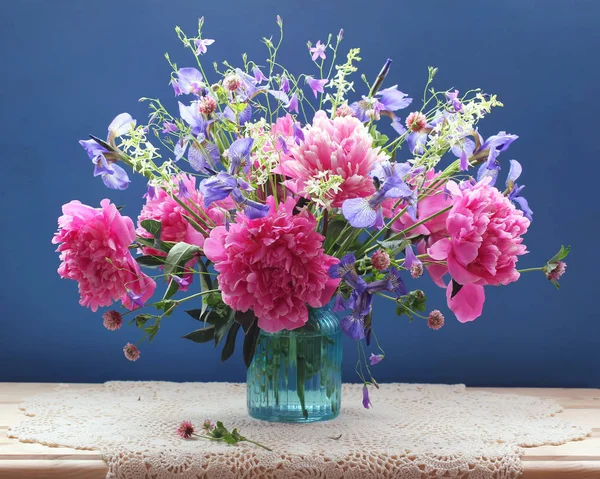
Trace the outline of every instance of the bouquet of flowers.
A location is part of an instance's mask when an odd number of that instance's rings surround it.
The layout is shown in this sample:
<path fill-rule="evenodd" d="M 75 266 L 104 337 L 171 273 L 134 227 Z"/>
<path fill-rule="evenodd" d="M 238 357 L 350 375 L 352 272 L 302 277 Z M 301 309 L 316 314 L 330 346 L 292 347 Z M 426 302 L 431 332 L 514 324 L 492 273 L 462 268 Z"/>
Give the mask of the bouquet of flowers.
<path fill-rule="evenodd" d="M 423 277 L 425 271 L 435 284 L 446 289 L 447 305 L 460 322 L 472 321 L 482 314 L 486 287 L 511 284 L 525 271 L 541 271 L 556 286 L 565 269 L 566 247 L 541 267 L 517 270 L 518 257 L 527 252 L 523 239 L 533 214 L 518 182 L 522 169 L 517 160 L 503 160 L 502 154 L 518 137 L 503 131 L 487 137 L 480 135 L 478 124 L 493 108 L 503 106 L 496 97 L 473 89 L 461 95 L 457 89 L 438 91 L 431 85 L 438 69 L 430 67 L 422 99 L 415 101 L 388 78 L 392 63 L 389 59 L 373 81 L 356 73 L 361 51 L 354 47 L 342 54 L 343 31 L 307 47 L 315 67 L 311 73 L 294 74 L 281 65 L 278 54 L 283 37 L 283 22 L 278 16 L 279 40 L 263 39 L 269 56 L 261 65 L 242 55 L 239 65 L 213 62 L 214 71 L 206 71 L 204 61 L 214 40 L 203 36 L 204 19 L 200 19 L 195 37 L 175 28 L 183 45 L 191 51 L 195 66 L 181 68 L 166 57 L 172 68 L 170 83 L 178 100 L 178 112 L 169 111 L 158 98 L 141 98 L 150 108 L 149 121 L 140 125 L 127 113 L 120 114 L 110 123 L 106 140 L 95 136 L 80 142 L 92 162 L 93 171 L 109 189 L 126 190 L 132 172 L 142 176 L 147 183 L 146 201 L 135 223 L 106 198 L 97 209 L 74 200 L 64 205 L 54 240 L 60 253 L 59 275 L 79 282 L 80 304 L 95 311 L 119 301 L 127 311 L 108 310 L 103 316 L 106 329 L 119 329 L 125 315 L 134 312 L 133 322 L 150 342 L 158 332 L 162 320 L 191 299 L 199 306 L 187 312 L 204 325 L 185 337 L 199 343 L 227 339 L 221 359 L 230 358 L 240 327 L 244 331 L 244 362 L 251 364 L 259 331 L 270 333 L 300 328 L 308 321 L 309 308 L 321 308 L 331 303 L 340 314 L 343 333 L 369 346 L 377 324 L 371 301 L 376 294 L 395 303 L 397 315 L 425 319 L 432 330 L 441 328 L 445 318 L 437 308 L 427 313 L 425 294 L 420 290 L 409 291 L 403 279 Z M 140 357 L 139 344 L 125 345 L 125 357 L 133 362 Z M 382 349 L 361 357 L 372 365 L 384 359 Z M 377 384 L 366 364 L 368 373 L 360 373 L 364 385 Z M 153 301 L 158 281 L 165 286 L 161 298 Z M 152 306 L 155 312 L 139 312 Z"/>

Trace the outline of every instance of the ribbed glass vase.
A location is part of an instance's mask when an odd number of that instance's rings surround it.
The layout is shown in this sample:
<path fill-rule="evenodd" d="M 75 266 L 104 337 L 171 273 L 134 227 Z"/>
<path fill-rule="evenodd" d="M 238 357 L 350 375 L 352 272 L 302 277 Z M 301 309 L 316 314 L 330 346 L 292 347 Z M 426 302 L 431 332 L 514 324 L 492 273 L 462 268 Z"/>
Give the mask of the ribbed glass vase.
<path fill-rule="evenodd" d="M 253 360 L 247 371 L 247 405 L 250 416 L 260 420 L 283 422 L 308 422 L 328 420 L 336 417 L 340 411 L 341 396 L 342 334 L 337 316 L 327 306 L 319 309 L 309 308 L 309 320 L 303 327 L 290 331 L 283 331 L 272 334 L 261 331 Z"/>

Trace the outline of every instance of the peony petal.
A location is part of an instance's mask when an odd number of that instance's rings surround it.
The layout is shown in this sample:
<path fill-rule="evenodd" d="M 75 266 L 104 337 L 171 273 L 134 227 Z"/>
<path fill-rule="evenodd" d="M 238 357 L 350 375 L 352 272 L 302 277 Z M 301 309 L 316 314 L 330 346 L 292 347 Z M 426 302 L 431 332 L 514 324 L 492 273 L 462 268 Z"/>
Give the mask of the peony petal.
<path fill-rule="evenodd" d="M 483 286 L 472 284 L 465 284 L 453 298 L 451 298 L 452 288 L 452 281 L 447 286 L 446 294 L 448 306 L 456 316 L 461 323 L 472 321 L 477 318 L 482 314 L 483 305 L 485 300 L 485 295 Z"/>
<path fill-rule="evenodd" d="M 427 250 L 427 254 L 433 259 L 439 261 L 447 259 L 449 254 L 452 249 L 452 241 L 448 238 L 443 238 L 430 246 Z"/>
<path fill-rule="evenodd" d="M 477 282 L 480 278 L 476 275 L 467 270 L 464 266 L 457 261 L 454 254 L 450 254 L 447 259 L 447 264 L 448 270 L 452 278 L 461 285 L 465 285 L 471 283 Z"/>

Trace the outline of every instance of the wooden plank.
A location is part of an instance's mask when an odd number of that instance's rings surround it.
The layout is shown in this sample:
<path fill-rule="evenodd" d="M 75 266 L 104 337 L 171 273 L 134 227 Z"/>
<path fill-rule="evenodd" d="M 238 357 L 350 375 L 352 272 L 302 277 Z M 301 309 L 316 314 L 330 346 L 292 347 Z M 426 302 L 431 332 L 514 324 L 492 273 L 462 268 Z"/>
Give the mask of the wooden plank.
<path fill-rule="evenodd" d="M 588 438 L 583 440 L 570 442 L 561 445 L 553 446 L 549 445 L 526 449 L 523 461 L 539 461 L 556 460 L 561 461 L 570 460 L 593 461 L 600 461 L 600 438 Z"/>
<path fill-rule="evenodd" d="M 520 479 L 600 479 L 600 461 L 530 461 L 524 463 L 524 473 Z"/>
<path fill-rule="evenodd" d="M 555 415 L 556 418 L 576 424 L 589 427 L 596 429 L 600 429 L 600 409 L 566 409 Z"/>
<path fill-rule="evenodd" d="M 26 461 L 0 460 L 0 479 L 33 479 L 104 479 L 108 471 L 107 465 L 102 460 L 36 460 Z"/>
<path fill-rule="evenodd" d="M 100 452 L 87 450 L 62 447 L 45 446 L 37 443 L 25 443 L 15 439 L 0 435 L 0 460 L 32 460 L 36 459 L 45 460 L 54 460 L 58 459 L 65 460 L 103 460 Z"/>

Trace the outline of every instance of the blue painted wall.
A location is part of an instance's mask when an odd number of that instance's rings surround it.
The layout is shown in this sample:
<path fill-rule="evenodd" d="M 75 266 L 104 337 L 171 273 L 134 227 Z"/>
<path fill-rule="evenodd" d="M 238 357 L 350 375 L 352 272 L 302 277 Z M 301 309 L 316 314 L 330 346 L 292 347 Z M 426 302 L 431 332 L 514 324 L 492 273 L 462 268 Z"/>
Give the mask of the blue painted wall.
<path fill-rule="evenodd" d="M 421 321 L 412 323 L 394 316 L 392 306 L 382 301 L 376 305 L 377 329 L 389 357 L 375 368 L 381 381 L 462 382 L 473 385 L 600 387 L 600 319 L 598 313 L 598 275 L 597 242 L 600 235 L 597 180 L 600 170 L 598 139 L 599 32 L 600 3 L 594 0 L 543 0 L 488 2 L 477 0 L 383 1 L 375 2 L 316 0 L 206 2 L 187 0 L 22 0 L 2 3 L 0 89 L 2 112 L 0 119 L 2 283 L 0 291 L 0 381 L 61 381 L 90 382 L 117 379 L 206 380 L 244 380 L 244 368 L 239 355 L 222 366 L 213 348 L 178 339 L 197 325 L 182 313 L 168 319 L 152 345 L 143 345 L 141 361 L 129 363 L 120 352 L 125 342 L 138 340 L 138 331 L 129 327 L 112 334 L 103 328 L 101 316 L 77 305 L 76 283 L 58 279 L 58 259 L 50 242 L 62 204 L 75 199 L 94 205 L 109 194 L 116 204 L 127 204 L 124 213 L 133 216 L 139 211 L 144 184 L 140 180 L 124 193 L 109 191 L 92 174 L 92 166 L 77 141 L 92 132 L 102 136 L 109 121 L 122 110 L 145 119 L 146 107 L 136 101 L 141 96 L 170 98 L 169 68 L 162 55 L 167 50 L 181 66 L 192 60 L 173 34 L 175 24 L 192 32 L 200 15 L 206 16 L 206 35 L 217 39 L 206 59 L 236 61 L 244 50 L 254 59 L 264 58 L 260 38 L 276 33 L 275 15 L 284 17 L 287 38 L 281 56 L 296 73 L 310 68 L 305 44 L 345 28 L 345 47 L 358 46 L 362 48 L 362 70 L 372 79 L 387 56 L 395 59 L 391 75 L 403 91 L 419 97 L 429 64 L 440 67 L 436 85 L 464 90 L 477 86 L 499 95 L 506 108 L 496 110 L 480 127 L 485 136 L 504 130 L 521 135 L 503 159 L 517 158 L 525 167 L 524 182 L 536 218 L 526 239 L 532 253 L 522 259 L 521 266 L 539 266 L 563 244 L 574 245 L 560 293 L 539 274 L 525 275 L 519 283 L 500 288 L 488 288 L 484 316 L 470 324 L 460 324 L 449 315 L 442 291 L 424 280 L 431 306 L 448 313 L 446 327 L 435 333 Z M 347 342 L 344 380 L 354 380 L 355 344 Z"/>

